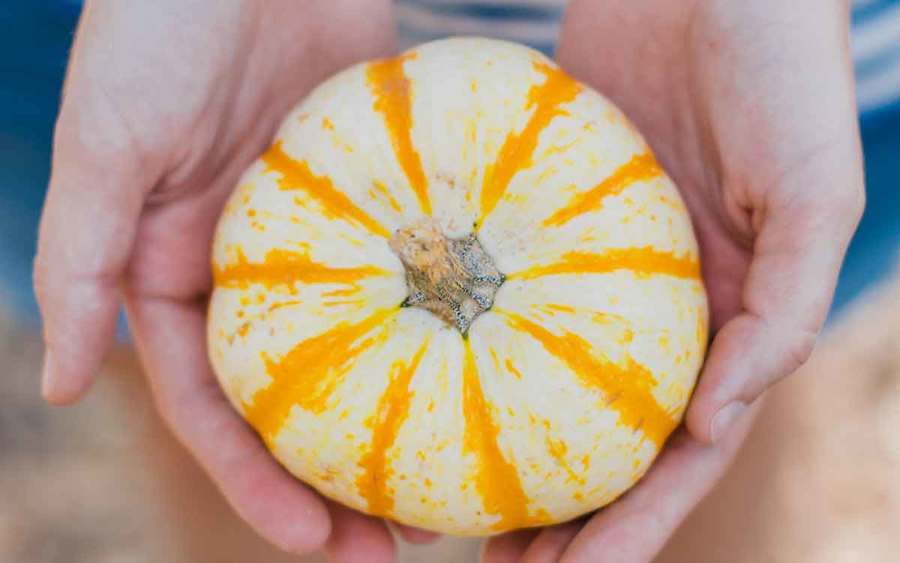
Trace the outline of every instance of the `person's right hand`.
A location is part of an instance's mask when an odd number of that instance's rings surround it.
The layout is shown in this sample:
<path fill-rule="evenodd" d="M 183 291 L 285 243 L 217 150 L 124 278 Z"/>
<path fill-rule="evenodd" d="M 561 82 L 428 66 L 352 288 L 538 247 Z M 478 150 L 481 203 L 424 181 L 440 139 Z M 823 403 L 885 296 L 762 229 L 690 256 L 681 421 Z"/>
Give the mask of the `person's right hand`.
<path fill-rule="evenodd" d="M 390 2 L 386 0 L 158 0 L 151 2 L 87 1 L 72 52 L 55 138 L 51 180 L 41 226 L 34 282 L 44 320 L 46 348 L 42 393 L 51 404 L 73 403 L 88 389 L 114 336 L 120 295 L 124 295 L 131 327 L 161 416 L 209 474 L 239 514 L 267 540 L 291 552 L 305 553 L 325 546 L 334 560 L 392 560 L 393 540 L 382 522 L 327 503 L 281 468 L 226 401 L 209 367 L 205 343 L 205 306 L 211 284 L 209 252 L 216 218 L 245 167 L 262 151 L 289 108 L 322 79 L 351 63 L 388 53 L 394 45 Z M 425 534 L 403 529 L 408 539 L 427 539 Z"/>
<path fill-rule="evenodd" d="M 634 121 L 679 189 L 690 212 L 700 248 L 703 277 L 709 299 L 712 341 L 682 428 L 678 430 L 643 479 L 617 501 L 588 518 L 537 531 L 522 531 L 493 539 L 486 551 L 486 561 L 638 562 L 652 560 L 691 511 L 724 474 L 750 429 L 760 394 L 805 363 L 827 316 L 844 253 L 862 214 L 865 199 L 862 162 L 848 37 L 849 9 L 846 0 L 576 0 L 568 6 L 558 56 L 563 67 L 610 98 Z"/>

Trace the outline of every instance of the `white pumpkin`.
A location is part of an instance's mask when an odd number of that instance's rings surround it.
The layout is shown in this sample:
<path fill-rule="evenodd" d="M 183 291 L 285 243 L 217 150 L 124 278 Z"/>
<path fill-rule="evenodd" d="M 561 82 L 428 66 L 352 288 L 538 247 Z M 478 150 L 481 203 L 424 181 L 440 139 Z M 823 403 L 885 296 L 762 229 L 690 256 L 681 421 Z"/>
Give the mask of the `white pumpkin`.
<path fill-rule="evenodd" d="M 660 168 L 643 139 L 609 100 L 574 80 L 539 53 L 518 45 L 486 39 L 453 39 L 426 44 L 395 58 L 357 65 L 324 82 L 288 115 L 272 146 L 245 174 L 221 217 L 213 249 L 214 289 L 210 306 L 208 339 L 211 362 L 228 397 L 287 469 L 325 495 L 358 510 L 424 528 L 460 535 L 484 535 L 567 520 L 612 502 L 643 475 L 682 416 L 703 358 L 707 336 L 707 305 L 690 219 L 674 185 Z"/>

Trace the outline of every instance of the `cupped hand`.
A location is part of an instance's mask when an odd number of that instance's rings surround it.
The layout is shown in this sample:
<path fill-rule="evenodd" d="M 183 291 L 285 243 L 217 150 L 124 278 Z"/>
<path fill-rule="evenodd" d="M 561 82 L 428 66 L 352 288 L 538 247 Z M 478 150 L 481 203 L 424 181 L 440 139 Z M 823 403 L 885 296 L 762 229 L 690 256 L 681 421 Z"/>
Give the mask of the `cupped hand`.
<path fill-rule="evenodd" d="M 112 341 L 123 294 L 131 326 L 159 410 L 166 422 L 214 480 L 239 514 L 269 541 L 300 554 L 325 546 L 335 560 L 392 560 L 394 545 L 384 523 L 327 503 L 280 468 L 220 393 L 205 353 L 205 306 L 211 285 L 209 251 L 216 218 L 244 168 L 264 149 L 285 113 L 313 86 L 343 66 L 390 52 L 393 43 L 390 2 L 365 0 L 298 2 L 290 0 L 210 0 L 135 2 L 87 1 L 72 52 L 55 138 L 51 182 L 41 225 L 34 281 L 45 323 L 46 353 L 42 393 L 54 405 L 75 402 L 88 388 Z M 429 538 L 413 530 L 400 530 L 411 540 Z"/>
<path fill-rule="evenodd" d="M 748 432 L 756 398 L 768 387 L 797 369 L 808 357 L 828 312 L 841 262 L 864 205 L 863 177 L 848 44 L 848 4 L 841 0 L 754 1 L 732 0 L 575 0 L 568 9 L 557 58 L 565 68 L 612 99 L 634 121 L 680 189 L 692 215 L 700 246 L 714 338 L 685 422 L 646 477 L 624 497 L 591 518 L 539 531 L 519 532 L 490 541 L 484 555 L 489 563 L 505 561 L 639 562 L 653 558 L 688 513 L 722 475 Z"/>

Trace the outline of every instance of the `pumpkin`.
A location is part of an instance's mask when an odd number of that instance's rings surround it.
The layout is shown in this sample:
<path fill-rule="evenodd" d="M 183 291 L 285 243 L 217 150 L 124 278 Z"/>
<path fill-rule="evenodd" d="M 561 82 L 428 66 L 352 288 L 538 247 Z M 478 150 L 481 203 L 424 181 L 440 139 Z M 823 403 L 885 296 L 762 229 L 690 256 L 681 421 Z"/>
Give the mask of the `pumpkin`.
<path fill-rule="evenodd" d="M 283 466 L 324 495 L 360 511 L 423 528 L 459 535 L 485 535 L 568 520 L 613 501 L 644 474 L 681 418 L 703 359 L 707 335 L 707 303 L 690 219 L 679 194 L 638 132 L 615 106 L 532 49 L 496 40 L 458 38 L 425 44 L 396 57 L 353 66 L 322 83 L 288 115 L 270 148 L 248 169 L 227 204 L 218 225 L 212 252 L 214 286 L 209 310 L 208 343 L 211 362 L 227 396 Z"/>

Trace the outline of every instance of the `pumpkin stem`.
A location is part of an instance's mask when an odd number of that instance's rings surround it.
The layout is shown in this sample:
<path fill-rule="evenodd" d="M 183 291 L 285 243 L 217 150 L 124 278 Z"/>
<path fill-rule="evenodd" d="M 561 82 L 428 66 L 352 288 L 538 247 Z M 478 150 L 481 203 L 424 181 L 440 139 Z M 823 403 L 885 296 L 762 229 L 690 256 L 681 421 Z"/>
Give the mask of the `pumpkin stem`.
<path fill-rule="evenodd" d="M 433 219 L 426 218 L 396 232 L 388 244 L 405 266 L 409 295 L 402 305 L 419 307 L 429 311 L 465 335 L 474 319 L 492 306 L 495 294 L 505 280 L 505 276 L 498 270 L 473 233 L 462 239 L 448 239 Z"/>

